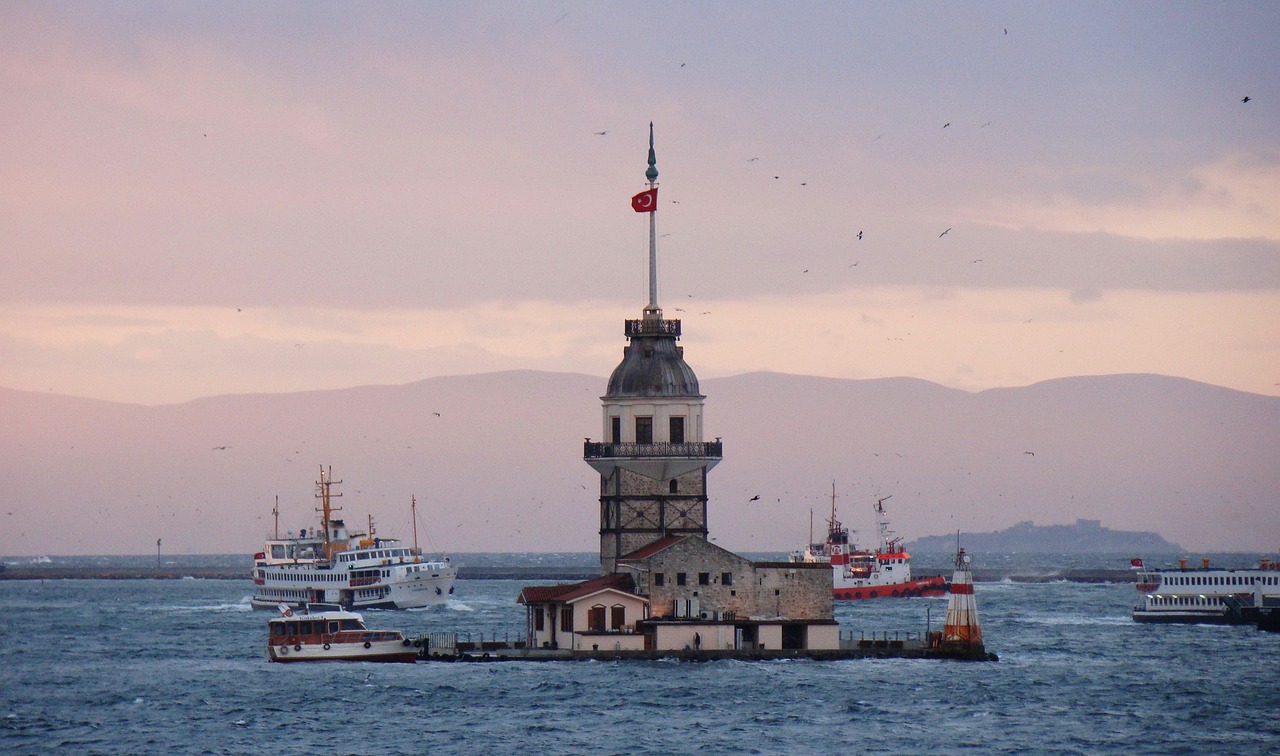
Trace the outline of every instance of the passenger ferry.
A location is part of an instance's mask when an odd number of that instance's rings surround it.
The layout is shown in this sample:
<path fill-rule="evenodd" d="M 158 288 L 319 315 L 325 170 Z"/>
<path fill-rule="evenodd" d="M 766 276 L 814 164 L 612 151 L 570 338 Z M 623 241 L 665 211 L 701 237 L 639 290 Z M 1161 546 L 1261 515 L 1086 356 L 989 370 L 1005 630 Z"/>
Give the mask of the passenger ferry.
<path fill-rule="evenodd" d="M 367 628 L 360 614 L 342 610 L 340 606 L 323 604 L 308 604 L 302 613 L 296 613 L 287 605 L 280 605 L 281 616 L 269 620 L 268 660 L 275 662 L 333 661 L 416 662 L 417 648 L 398 631 L 372 631 Z"/>
<path fill-rule="evenodd" d="M 342 496 L 330 490 L 337 483 L 322 466 L 316 495 L 321 501 L 321 524 L 309 533 L 304 528 L 297 537 L 267 539 L 264 550 L 255 554 L 253 608 L 270 609 L 283 604 L 296 607 L 311 603 L 337 604 L 346 609 L 409 609 L 444 604 L 453 593 L 457 572 L 448 558 L 430 559 L 424 557 L 416 545 L 416 501 L 412 501 L 415 545 L 411 548 L 403 545 L 396 539 L 376 538 L 371 519 L 367 533 L 349 533 L 343 521 L 332 517 L 335 510 L 330 499 Z"/>
<path fill-rule="evenodd" d="M 911 578 L 910 555 L 901 547 L 902 537 L 892 537 L 884 505 L 891 495 L 878 499 L 874 506 L 879 534 L 879 546 L 871 550 L 860 549 L 850 541 L 850 531 L 837 520 L 835 489 L 833 484 L 831 517 L 828 521 L 828 534 L 825 543 L 811 542 L 802 553 L 793 551 L 789 559 L 794 562 L 823 562 L 831 564 L 833 573 L 833 595 L 836 600 L 857 600 L 906 597 L 941 597 L 947 594 L 948 584 L 942 576 L 915 579 Z"/>
<path fill-rule="evenodd" d="M 1188 568 L 1184 558 L 1177 569 L 1146 569 L 1140 560 L 1133 560 L 1133 567 L 1143 570 L 1138 574 L 1137 587 L 1143 596 L 1132 612 L 1133 621 L 1149 623 L 1158 622 L 1234 624 L 1257 623 L 1262 616 L 1273 616 L 1280 611 L 1280 561 L 1263 558 L 1257 568 L 1212 568 L 1207 557 L 1198 568 Z"/>

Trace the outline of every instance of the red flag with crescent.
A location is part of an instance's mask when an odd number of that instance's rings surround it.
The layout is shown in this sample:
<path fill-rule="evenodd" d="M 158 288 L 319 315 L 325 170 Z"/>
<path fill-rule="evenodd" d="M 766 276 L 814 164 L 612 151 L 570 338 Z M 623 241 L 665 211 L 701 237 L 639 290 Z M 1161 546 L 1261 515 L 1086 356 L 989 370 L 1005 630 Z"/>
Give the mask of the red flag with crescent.
<path fill-rule="evenodd" d="M 637 194 L 632 197 L 631 203 L 634 211 L 640 213 L 651 213 L 656 211 L 657 198 L 657 189 L 656 187 Z"/>

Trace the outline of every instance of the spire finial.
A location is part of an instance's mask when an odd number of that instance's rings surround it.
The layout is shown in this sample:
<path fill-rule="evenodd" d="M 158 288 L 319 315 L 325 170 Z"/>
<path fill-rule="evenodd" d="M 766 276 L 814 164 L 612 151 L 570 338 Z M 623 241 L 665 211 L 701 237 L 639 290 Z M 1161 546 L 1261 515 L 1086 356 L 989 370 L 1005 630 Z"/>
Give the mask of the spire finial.
<path fill-rule="evenodd" d="M 654 148 L 654 135 L 653 122 L 650 122 L 650 128 L 648 162 L 648 168 L 645 174 L 650 184 L 655 183 L 658 176 L 658 171 L 656 168 L 656 154 Z"/>

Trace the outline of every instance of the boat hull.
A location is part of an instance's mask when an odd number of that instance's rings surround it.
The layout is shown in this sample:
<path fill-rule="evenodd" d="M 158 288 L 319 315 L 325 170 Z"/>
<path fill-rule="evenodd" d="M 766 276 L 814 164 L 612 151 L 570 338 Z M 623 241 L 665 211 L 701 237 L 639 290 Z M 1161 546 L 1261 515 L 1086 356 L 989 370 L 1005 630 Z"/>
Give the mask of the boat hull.
<path fill-rule="evenodd" d="M 453 592 L 456 571 L 434 577 L 418 575 L 406 580 L 378 585 L 354 588 L 315 588 L 310 582 L 269 580 L 256 587 L 250 604 L 256 609 L 276 609 L 282 603 L 296 608 L 308 603 L 337 603 L 356 611 L 371 609 L 418 609 L 446 604 Z"/>
<path fill-rule="evenodd" d="M 318 644 L 310 643 L 290 645 L 281 644 L 268 646 L 267 653 L 269 661 L 283 663 L 306 662 L 342 661 L 405 663 L 415 662 L 417 658 L 417 650 L 406 640 L 375 641 L 328 644 Z"/>
<path fill-rule="evenodd" d="M 886 598 L 933 597 L 946 597 L 948 588 L 945 578 L 938 577 L 915 579 L 901 583 L 883 584 L 835 585 L 833 592 L 834 598 L 838 600 L 865 600 Z"/>

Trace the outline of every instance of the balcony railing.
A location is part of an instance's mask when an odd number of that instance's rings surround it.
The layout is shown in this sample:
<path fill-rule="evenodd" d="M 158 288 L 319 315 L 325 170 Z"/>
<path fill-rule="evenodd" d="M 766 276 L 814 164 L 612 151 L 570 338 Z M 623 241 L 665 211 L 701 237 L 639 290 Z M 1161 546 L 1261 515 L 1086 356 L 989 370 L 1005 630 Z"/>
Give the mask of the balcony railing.
<path fill-rule="evenodd" d="M 664 319 L 627 319 L 625 323 L 625 336 L 629 338 L 641 335 L 672 335 L 677 337 L 681 336 L 681 321 Z"/>
<path fill-rule="evenodd" d="M 621 458 L 723 458 L 722 441 L 679 443 L 653 443 L 649 444 L 592 442 L 588 440 L 584 442 L 584 459 Z"/>

